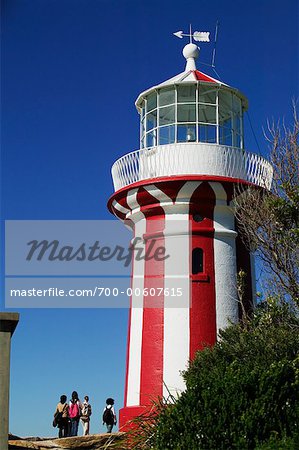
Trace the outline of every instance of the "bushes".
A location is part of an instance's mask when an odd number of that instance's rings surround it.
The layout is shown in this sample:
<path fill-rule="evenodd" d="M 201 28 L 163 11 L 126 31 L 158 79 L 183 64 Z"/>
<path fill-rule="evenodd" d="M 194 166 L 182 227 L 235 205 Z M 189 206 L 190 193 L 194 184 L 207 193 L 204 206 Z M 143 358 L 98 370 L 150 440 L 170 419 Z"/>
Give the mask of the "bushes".
<path fill-rule="evenodd" d="M 188 450 L 209 449 L 213 450 L 230 449 L 255 449 L 264 450 L 278 448 L 295 449 L 295 432 L 299 424 L 299 317 L 286 305 L 279 305 L 271 300 L 266 306 L 258 308 L 253 318 L 242 324 L 233 325 L 221 332 L 221 339 L 212 349 L 208 348 L 198 353 L 194 361 L 183 375 L 187 386 L 186 391 L 173 404 L 166 407 L 160 404 L 158 416 L 151 415 L 143 432 L 142 443 L 147 442 L 143 448 Z"/>

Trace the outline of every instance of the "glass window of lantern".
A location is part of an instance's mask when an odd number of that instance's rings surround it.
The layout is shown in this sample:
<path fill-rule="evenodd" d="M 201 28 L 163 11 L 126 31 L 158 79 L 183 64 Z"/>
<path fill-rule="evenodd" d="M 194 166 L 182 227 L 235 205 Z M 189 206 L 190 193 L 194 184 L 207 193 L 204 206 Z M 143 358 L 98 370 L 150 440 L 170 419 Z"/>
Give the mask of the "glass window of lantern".
<path fill-rule="evenodd" d="M 147 96 L 146 109 L 147 112 L 151 111 L 157 107 L 157 95 L 155 91 Z"/>
<path fill-rule="evenodd" d="M 237 147 L 243 147 L 242 124 L 243 117 L 242 102 L 239 96 L 225 87 L 211 86 L 204 83 L 198 85 L 194 84 L 182 84 L 159 89 L 158 96 L 154 91 L 142 100 L 140 104 L 141 125 L 140 132 L 141 146 L 151 147 L 155 145 L 162 145 L 177 142 L 204 142 Z"/>
<path fill-rule="evenodd" d="M 217 120 L 216 119 L 216 106 L 203 104 L 199 104 L 198 107 L 198 122 L 203 123 L 205 123 L 216 124 Z"/>
<path fill-rule="evenodd" d="M 232 146 L 232 127 L 227 124 L 226 125 L 219 126 L 219 144 L 223 145 Z"/>
<path fill-rule="evenodd" d="M 242 108 L 241 101 L 237 96 L 233 94 L 232 117 L 233 123 L 232 121 L 233 135 L 233 143 L 232 145 L 236 147 L 241 147 L 241 126 Z"/>
<path fill-rule="evenodd" d="M 146 147 L 152 147 L 157 145 L 156 134 L 156 130 L 155 130 L 148 132 L 146 135 Z"/>
<path fill-rule="evenodd" d="M 196 125 L 194 124 L 186 124 L 184 125 L 178 125 L 177 128 L 177 142 L 196 142 Z"/>
<path fill-rule="evenodd" d="M 216 137 L 217 139 L 216 132 L 216 126 L 212 125 L 202 125 L 202 124 L 198 126 L 198 138 L 199 142 L 214 143 L 216 143 Z"/>
<path fill-rule="evenodd" d="M 236 133 L 235 133 L 233 137 L 233 146 L 235 147 L 242 148 L 242 146 L 241 135 L 240 135 Z"/>
<path fill-rule="evenodd" d="M 171 124 L 175 122 L 175 105 L 167 107 L 159 108 L 159 126 L 167 125 Z"/>
<path fill-rule="evenodd" d="M 198 96 L 198 102 L 200 103 L 211 104 L 215 105 L 216 103 L 216 97 L 217 91 L 215 88 L 208 86 L 204 86 L 200 85 L 199 87 Z"/>
<path fill-rule="evenodd" d="M 240 98 L 233 94 L 232 99 L 232 109 L 234 113 L 240 115 L 241 113 L 241 102 Z"/>
<path fill-rule="evenodd" d="M 175 142 L 175 126 L 173 125 L 169 126 L 159 127 L 159 145 L 161 145 L 170 144 Z"/>
<path fill-rule="evenodd" d="M 180 122 L 195 122 L 196 120 L 196 105 L 194 104 L 185 104 L 183 105 L 178 105 L 177 108 L 177 121 Z"/>
<path fill-rule="evenodd" d="M 145 148 L 146 146 L 146 140 L 145 136 L 142 136 L 140 142 L 140 148 Z"/>
<path fill-rule="evenodd" d="M 232 94 L 233 93 L 221 90 L 219 92 L 219 124 L 225 124 L 227 121 L 231 120 L 232 108 Z"/>
<path fill-rule="evenodd" d="M 169 88 L 161 89 L 159 92 L 159 106 L 163 106 L 173 104 L 175 103 L 175 91 L 174 87 Z"/>
<path fill-rule="evenodd" d="M 233 129 L 232 125 L 232 119 L 233 115 L 232 108 L 233 108 L 232 101 L 232 93 L 224 90 L 220 90 L 219 93 L 219 144 L 231 146 L 233 145 L 232 140 L 232 134 Z"/>
<path fill-rule="evenodd" d="M 195 102 L 196 100 L 196 85 L 187 85 L 185 86 L 178 86 L 177 89 L 177 93 L 178 103 L 186 103 Z"/>
<path fill-rule="evenodd" d="M 241 119 L 239 114 L 234 114 L 233 119 L 233 143 L 232 145 L 236 147 L 241 147 Z"/>
<path fill-rule="evenodd" d="M 148 131 L 156 127 L 157 125 L 157 110 L 154 110 L 146 115 L 146 127 L 147 131 Z"/>

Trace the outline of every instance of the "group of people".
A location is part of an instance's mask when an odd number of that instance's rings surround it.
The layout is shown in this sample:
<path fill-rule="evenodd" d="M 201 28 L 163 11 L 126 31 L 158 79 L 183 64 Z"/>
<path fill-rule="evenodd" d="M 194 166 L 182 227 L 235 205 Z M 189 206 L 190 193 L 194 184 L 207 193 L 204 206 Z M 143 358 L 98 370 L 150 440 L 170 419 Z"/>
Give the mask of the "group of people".
<path fill-rule="evenodd" d="M 81 422 L 83 429 L 83 436 L 89 435 L 90 425 L 90 417 L 92 414 L 92 409 L 89 401 L 89 397 L 86 395 L 83 402 L 80 401 L 77 392 L 73 390 L 69 403 L 67 403 L 67 398 L 65 394 L 60 397 L 60 401 L 57 405 L 54 415 L 53 426 L 58 427 L 59 431 L 58 435 L 60 438 L 64 437 L 77 436 L 78 432 L 79 422 Z M 108 433 L 111 433 L 113 427 L 117 422 L 114 406 L 114 399 L 110 398 L 107 398 L 105 407 L 103 413 L 103 425 L 106 425 Z"/>

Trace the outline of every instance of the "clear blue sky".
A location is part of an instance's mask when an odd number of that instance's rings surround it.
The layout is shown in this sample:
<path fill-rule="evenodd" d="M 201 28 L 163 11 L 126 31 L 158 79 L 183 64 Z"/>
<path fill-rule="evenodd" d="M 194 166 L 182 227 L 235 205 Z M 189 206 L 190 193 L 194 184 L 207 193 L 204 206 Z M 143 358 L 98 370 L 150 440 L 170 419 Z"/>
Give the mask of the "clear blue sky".
<path fill-rule="evenodd" d="M 115 158 L 138 148 L 139 123 L 133 102 L 141 91 L 184 70 L 184 60 L 181 53 L 184 42 L 172 36 L 173 32 L 187 29 L 191 21 L 194 28 L 204 31 L 213 30 L 216 20 L 220 20 L 217 67 L 221 80 L 239 89 L 248 96 L 251 119 L 262 153 L 267 151 L 262 131 L 267 119 L 290 118 L 291 99 L 298 96 L 298 0 L 188 1 L 167 0 L 161 1 L 81 0 L 2 0 L 2 219 L 108 219 L 106 203 L 113 190 L 109 170 Z M 51 424 L 53 411 L 60 395 L 76 389 L 81 397 L 88 393 L 94 409 L 91 426 L 91 432 L 101 431 L 101 412 L 105 398 L 113 396 L 118 410 L 123 404 L 127 323 L 127 311 L 123 309 L 69 310 L 22 310 L 20 322 L 12 341 L 11 399 L 10 432 L 21 435 L 52 435 L 56 433 Z M 255 141 L 247 123 L 246 149 L 257 152 Z M 202 56 L 209 60 L 208 52 L 205 48 Z M 199 69 L 214 75 L 202 65 Z M 2 288 L 2 310 L 4 292 Z"/>

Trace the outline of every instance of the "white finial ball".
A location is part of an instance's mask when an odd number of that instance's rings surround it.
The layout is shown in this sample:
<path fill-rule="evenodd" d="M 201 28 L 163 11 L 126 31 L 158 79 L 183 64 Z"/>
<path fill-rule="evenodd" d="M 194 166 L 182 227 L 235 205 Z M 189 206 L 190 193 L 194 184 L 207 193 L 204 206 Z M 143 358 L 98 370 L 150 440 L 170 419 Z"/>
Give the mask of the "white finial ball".
<path fill-rule="evenodd" d="M 199 55 L 199 49 L 195 44 L 191 43 L 188 43 L 183 49 L 183 55 L 186 59 L 191 58 L 197 59 Z"/>

